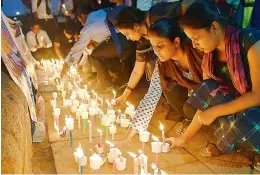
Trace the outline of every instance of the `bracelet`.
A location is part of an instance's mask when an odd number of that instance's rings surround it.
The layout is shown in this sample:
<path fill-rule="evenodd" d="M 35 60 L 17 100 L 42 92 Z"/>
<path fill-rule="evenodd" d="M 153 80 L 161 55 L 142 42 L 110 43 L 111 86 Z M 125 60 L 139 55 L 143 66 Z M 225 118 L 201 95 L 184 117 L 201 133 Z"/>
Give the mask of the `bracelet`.
<path fill-rule="evenodd" d="M 133 88 L 132 88 L 127 85 L 126 88 L 127 89 L 131 91 L 133 91 Z"/>

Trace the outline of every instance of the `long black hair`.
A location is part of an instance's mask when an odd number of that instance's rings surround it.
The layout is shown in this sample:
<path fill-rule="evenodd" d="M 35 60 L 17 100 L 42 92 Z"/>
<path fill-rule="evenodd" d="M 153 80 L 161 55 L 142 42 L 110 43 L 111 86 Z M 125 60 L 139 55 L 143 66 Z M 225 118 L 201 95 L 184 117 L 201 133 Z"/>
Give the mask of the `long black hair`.
<path fill-rule="evenodd" d="M 231 24 L 229 16 L 225 8 L 219 6 L 217 3 L 209 1 L 202 0 L 198 0 L 192 4 L 191 5 L 187 10 L 185 14 L 181 17 L 180 21 L 181 26 L 186 26 L 190 27 L 194 29 L 199 29 L 204 28 L 209 29 L 211 25 L 212 22 L 215 21 L 219 23 L 222 27 L 224 27 L 229 23 Z"/>
<path fill-rule="evenodd" d="M 187 40 L 187 36 L 186 35 L 180 26 L 175 20 L 171 19 L 164 18 L 159 20 L 158 20 L 153 24 L 151 25 L 149 30 L 149 34 L 156 34 L 157 36 L 170 39 L 171 41 L 175 41 L 173 40 L 177 37 L 181 38 L 180 39 L 181 45 L 184 40 Z"/>
<path fill-rule="evenodd" d="M 144 22 L 145 20 L 145 12 L 133 7 L 128 7 L 124 9 L 118 14 L 117 19 L 115 25 L 115 27 L 120 28 L 124 28 L 128 29 L 129 28 L 133 28 L 135 24 L 140 24 Z"/>

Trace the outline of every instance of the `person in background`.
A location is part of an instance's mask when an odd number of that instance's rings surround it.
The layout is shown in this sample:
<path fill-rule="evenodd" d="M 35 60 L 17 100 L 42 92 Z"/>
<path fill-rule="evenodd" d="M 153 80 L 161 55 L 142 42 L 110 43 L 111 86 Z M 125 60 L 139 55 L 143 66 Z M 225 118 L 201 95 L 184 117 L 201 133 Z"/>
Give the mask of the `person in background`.
<path fill-rule="evenodd" d="M 69 26 L 70 19 L 71 21 L 72 19 L 70 18 L 75 18 L 75 16 L 73 12 L 74 5 L 73 4 L 73 0 L 59 0 L 57 5 L 57 9 L 56 13 L 57 17 L 57 21 L 61 29 L 64 29 Z"/>
<path fill-rule="evenodd" d="M 194 47 L 205 52 L 202 63 L 203 77 L 204 80 L 199 87 L 187 101 L 192 105 L 198 109 L 191 123 L 182 136 L 177 138 L 172 137 L 165 140 L 171 144 L 171 148 L 184 146 L 204 125 L 210 125 L 214 122 L 217 126 L 214 133 L 217 135 L 217 142 L 207 144 L 201 151 L 201 156 L 216 156 L 236 150 L 238 145 L 242 146 L 246 151 L 251 151 L 255 154 L 259 155 L 260 151 L 260 81 L 259 77 L 260 71 L 260 31 L 255 29 L 241 29 L 230 25 L 225 15 L 220 12 L 218 7 L 215 3 L 203 1 L 195 1 L 189 8 L 183 17 L 181 18 L 180 23 L 184 31 L 192 41 Z"/>
<path fill-rule="evenodd" d="M 57 55 L 59 59 L 64 60 L 65 56 L 69 53 L 70 49 L 73 47 L 75 40 L 74 36 L 75 36 L 72 29 L 70 28 L 66 28 L 63 33 L 64 34 L 58 35 L 56 36 L 54 40 L 54 47 L 56 54 Z"/>
<path fill-rule="evenodd" d="M 52 40 L 53 40 L 59 29 L 53 17 L 52 2 L 52 0 L 31 0 L 32 10 L 32 12 L 34 19 L 38 20 L 41 26 L 48 34 Z"/>
<path fill-rule="evenodd" d="M 68 54 L 65 59 L 65 63 L 63 67 L 62 76 L 65 75 L 65 74 L 67 70 L 70 66 L 78 64 L 81 58 L 84 51 L 90 55 L 93 50 L 93 48 L 88 49 L 87 47 L 90 42 L 93 41 L 100 43 L 104 41 L 110 36 L 110 32 L 107 25 L 106 20 L 106 12 L 102 9 L 93 12 L 93 10 L 89 4 L 85 5 L 83 5 L 79 6 L 78 11 L 78 20 L 85 26 L 81 29 L 79 41 L 75 43 Z M 92 72 L 92 70 L 91 65 L 89 66 L 90 72 Z"/>
<path fill-rule="evenodd" d="M 32 54 L 36 60 L 43 59 L 47 59 L 54 58 L 55 56 L 52 46 L 52 42 L 49 37 L 46 31 L 42 30 L 40 25 L 38 21 L 33 21 L 31 27 L 31 31 L 29 31 L 26 35 L 26 41 L 29 48 L 32 53 Z"/>

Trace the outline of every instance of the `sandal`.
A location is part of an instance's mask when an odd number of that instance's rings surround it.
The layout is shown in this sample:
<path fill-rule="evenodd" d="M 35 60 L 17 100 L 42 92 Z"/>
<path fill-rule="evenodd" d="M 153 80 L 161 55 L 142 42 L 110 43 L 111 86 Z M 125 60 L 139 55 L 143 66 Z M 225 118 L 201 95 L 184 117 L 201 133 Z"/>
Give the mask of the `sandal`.
<path fill-rule="evenodd" d="M 200 153 L 201 153 L 202 156 L 207 157 L 215 157 L 220 155 L 221 153 L 221 152 L 217 147 L 215 144 L 208 142 L 207 143 L 207 144 L 205 148 L 201 149 Z"/>

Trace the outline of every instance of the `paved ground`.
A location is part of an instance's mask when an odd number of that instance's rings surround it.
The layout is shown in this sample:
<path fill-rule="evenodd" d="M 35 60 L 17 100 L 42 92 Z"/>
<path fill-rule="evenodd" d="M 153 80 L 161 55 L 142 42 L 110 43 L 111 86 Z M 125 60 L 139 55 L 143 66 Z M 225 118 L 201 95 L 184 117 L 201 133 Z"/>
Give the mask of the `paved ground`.
<path fill-rule="evenodd" d="M 247 155 L 242 154 L 244 153 L 234 153 L 212 158 L 205 158 L 200 155 L 200 149 L 205 145 L 206 141 L 214 141 L 214 137 L 212 129 L 209 127 L 204 127 L 184 148 L 180 148 L 172 150 L 168 153 L 164 153 L 160 155 L 159 167 L 168 174 L 249 174 L 260 174 L 260 172 L 250 169 L 250 161 Z M 70 148 L 68 137 L 59 137 L 55 131 L 53 123 L 52 110 L 49 102 L 52 98 L 51 92 L 44 92 L 42 93 L 46 103 L 46 114 L 48 134 L 45 141 L 39 144 L 34 144 L 33 168 L 35 173 L 68 174 L 74 174 L 78 173 L 78 166 L 74 159 L 73 153 L 80 142 L 87 158 L 93 154 L 88 149 L 93 149 L 97 141 L 98 134 L 96 131 L 96 126 L 93 127 L 93 134 L 94 136 L 92 144 L 88 144 L 88 133 L 84 133 L 78 129 L 77 120 L 75 120 L 75 129 L 73 132 L 73 146 Z M 166 134 L 170 136 L 174 135 L 176 122 L 181 118 L 172 112 L 169 106 L 161 99 L 150 125 L 149 129 L 154 135 L 159 135 L 158 124 L 159 119 L 165 126 Z M 121 151 L 127 159 L 127 168 L 121 172 L 114 172 L 112 164 L 106 162 L 99 171 L 100 174 L 133 174 L 133 160 L 126 152 L 130 151 L 136 153 L 141 149 L 141 144 L 136 135 L 132 142 L 125 144 Z M 145 144 L 145 154 L 149 157 L 148 161 L 149 167 L 149 173 L 154 173 L 150 166 L 155 160 L 155 156 L 151 151 L 150 143 Z M 130 102 L 131 100 L 136 106 L 148 88 L 142 88 L 131 96 Z M 61 106 L 61 97 L 58 97 L 58 102 L 57 107 L 61 107 L 60 126 L 64 126 L 64 115 L 70 113 L 70 109 Z M 90 168 L 88 163 L 84 170 L 84 173 L 89 174 L 93 173 Z M 124 129 L 119 129 L 117 137 L 124 135 Z"/>

